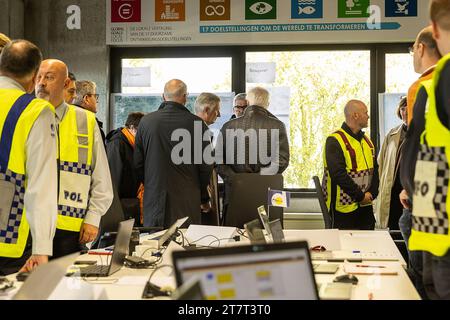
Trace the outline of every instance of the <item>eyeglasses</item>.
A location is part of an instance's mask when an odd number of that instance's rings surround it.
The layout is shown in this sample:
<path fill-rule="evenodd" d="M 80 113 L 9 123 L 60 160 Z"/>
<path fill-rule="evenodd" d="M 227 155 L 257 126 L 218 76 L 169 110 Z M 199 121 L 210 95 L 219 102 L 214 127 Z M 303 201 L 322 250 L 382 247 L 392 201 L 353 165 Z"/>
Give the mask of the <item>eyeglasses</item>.
<path fill-rule="evenodd" d="M 94 96 L 96 100 L 97 103 L 99 100 L 99 94 L 93 94 L 89 93 L 85 95 L 88 96 Z"/>
<path fill-rule="evenodd" d="M 243 110 L 248 106 L 234 106 L 234 108 L 242 110 Z"/>

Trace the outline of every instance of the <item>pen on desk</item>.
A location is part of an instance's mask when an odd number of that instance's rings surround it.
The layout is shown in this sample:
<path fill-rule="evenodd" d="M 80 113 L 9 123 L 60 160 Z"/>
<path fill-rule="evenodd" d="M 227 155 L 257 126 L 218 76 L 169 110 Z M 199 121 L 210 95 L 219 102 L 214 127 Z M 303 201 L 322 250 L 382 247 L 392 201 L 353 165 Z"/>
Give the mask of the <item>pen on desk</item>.
<path fill-rule="evenodd" d="M 356 265 L 356 267 L 367 268 L 386 268 L 386 266 L 380 266 L 364 265 Z"/>
<path fill-rule="evenodd" d="M 88 252 L 89 255 L 112 255 L 112 252 L 90 252 L 92 251 Z"/>

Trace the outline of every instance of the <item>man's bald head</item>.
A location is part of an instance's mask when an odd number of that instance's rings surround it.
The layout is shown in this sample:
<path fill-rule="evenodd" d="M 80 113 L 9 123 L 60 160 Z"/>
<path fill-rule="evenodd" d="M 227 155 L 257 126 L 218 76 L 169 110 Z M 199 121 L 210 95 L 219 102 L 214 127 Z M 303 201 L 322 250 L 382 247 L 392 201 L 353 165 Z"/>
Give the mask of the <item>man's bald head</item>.
<path fill-rule="evenodd" d="M 37 96 L 50 102 L 56 107 L 57 107 L 63 102 L 64 98 L 64 90 L 71 80 L 68 77 L 68 70 L 67 65 L 63 62 L 59 60 L 55 59 L 47 59 L 42 62 L 38 72 L 37 81 L 35 89 Z"/>
<path fill-rule="evenodd" d="M 436 41 L 433 37 L 433 30 L 432 26 L 430 26 L 425 28 L 420 31 L 413 46 L 414 54 L 413 59 L 415 72 L 422 74 L 432 66 L 434 66 L 438 61 L 441 58 Z"/>
<path fill-rule="evenodd" d="M 346 117 L 346 122 L 349 127 L 353 129 L 357 132 L 364 128 L 368 128 L 368 122 L 369 118 L 368 109 L 365 103 L 359 100 L 350 100 L 346 105 L 344 109 L 345 119 Z"/>
<path fill-rule="evenodd" d="M 171 101 L 179 103 L 184 105 L 186 102 L 187 91 L 187 87 L 185 83 L 183 81 L 176 79 L 172 79 L 165 84 L 164 91 L 164 96 L 163 96 L 165 101 Z"/>

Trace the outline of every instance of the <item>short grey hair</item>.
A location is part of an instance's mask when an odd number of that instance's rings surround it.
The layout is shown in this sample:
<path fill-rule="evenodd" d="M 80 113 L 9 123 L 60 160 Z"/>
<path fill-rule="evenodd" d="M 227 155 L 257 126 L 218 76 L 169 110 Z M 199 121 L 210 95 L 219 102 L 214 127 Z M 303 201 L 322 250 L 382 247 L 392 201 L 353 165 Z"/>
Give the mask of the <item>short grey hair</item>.
<path fill-rule="evenodd" d="M 236 105 L 236 102 L 242 100 L 247 100 L 247 96 L 246 93 L 240 93 L 236 95 L 233 101 L 233 105 Z"/>
<path fill-rule="evenodd" d="M 182 97 L 186 94 L 187 94 L 187 85 L 182 81 L 177 79 L 173 79 L 171 80 L 165 84 L 164 91 L 164 97 L 167 99 L 181 98 Z"/>
<path fill-rule="evenodd" d="M 88 94 L 92 94 L 96 89 L 96 85 L 94 82 L 87 80 L 80 80 L 82 81 L 77 81 L 75 82 L 76 88 L 76 96 L 73 101 L 73 104 L 81 105 L 83 101 L 84 96 Z"/>
<path fill-rule="evenodd" d="M 247 94 L 247 100 L 249 104 L 250 105 L 254 105 L 266 108 L 266 110 L 269 106 L 269 100 L 270 96 L 269 91 L 261 87 L 255 87 L 250 90 Z"/>
<path fill-rule="evenodd" d="M 209 113 L 219 107 L 220 101 L 220 97 L 212 93 L 201 93 L 197 98 L 194 105 L 195 112 L 196 114 L 204 112 L 207 107 L 210 107 Z"/>

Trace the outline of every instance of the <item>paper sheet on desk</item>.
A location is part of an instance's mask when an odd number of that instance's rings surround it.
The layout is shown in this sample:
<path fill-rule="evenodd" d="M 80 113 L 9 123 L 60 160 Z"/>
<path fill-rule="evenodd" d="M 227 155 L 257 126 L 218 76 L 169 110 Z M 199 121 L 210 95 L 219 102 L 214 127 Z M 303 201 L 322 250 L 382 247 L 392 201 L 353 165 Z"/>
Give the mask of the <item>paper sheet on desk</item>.
<path fill-rule="evenodd" d="M 147 276 L 126 276 L 121 278 L 120 278 L 116 284 L 116 285 L 127 286 L 140 286 L 140 285 L 144 286 L 147 281 L 149 277 Z"/>
<path fill-rule="evenodd" d="M 341 250 L 341 244 L 339 230 L 331 229 L 325 230 L 284 230 L 285 237 L 287 241 L 296 241 L 307 240 L 309 247 L 321 246 L 325 247 L 329 251 L 334 251 Z"/>

